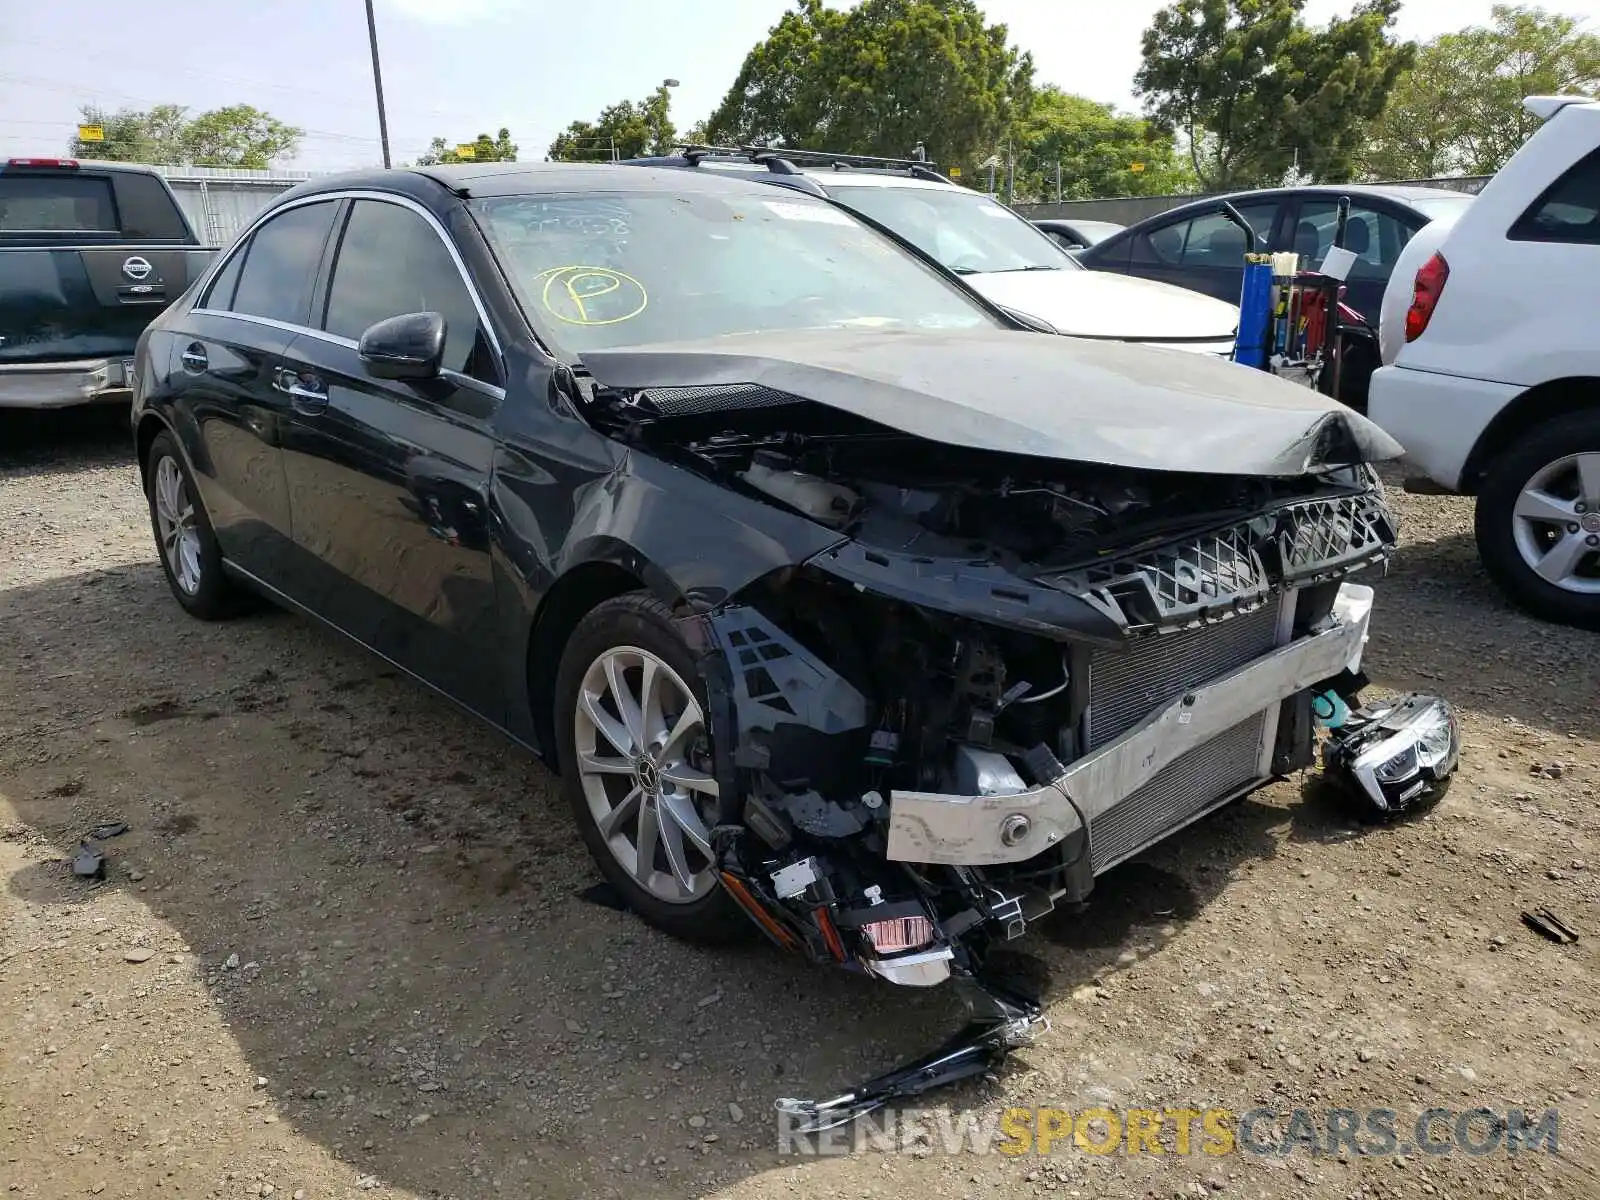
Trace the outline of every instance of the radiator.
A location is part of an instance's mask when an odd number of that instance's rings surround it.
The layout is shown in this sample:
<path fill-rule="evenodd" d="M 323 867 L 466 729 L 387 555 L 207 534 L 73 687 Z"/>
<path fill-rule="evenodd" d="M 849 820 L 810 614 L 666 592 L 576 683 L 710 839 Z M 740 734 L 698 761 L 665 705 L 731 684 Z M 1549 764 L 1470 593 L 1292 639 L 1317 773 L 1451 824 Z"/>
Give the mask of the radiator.
<path fill-rule="evenodd" d="M 1093 821 L 1092 869 L 1097 875 L 1201 816 L 1212 807 L 1258 780 L 1260 759 L 1267 718 L 1259 713 L 1174 760 L 1138 791 Z"/>
<path fill-rule="evenodd" d="M 1088 748 L 1091 752 L 1122 735 L 1156 710 L 1163 707 L 1197 685 L 1211 681 L 1275 648 L 1282 596 L 1259 609 L 1210 626 L 1163 635 L 1148 636 L 1123 648 L 1096 651 L 1091 660 Z"/>
<path fill-rule="evenodd" d="M 1293 605 L 1293 595 L 1275 598 L 1261 608 L 1214 625 L 1141 639 L 1123 649 L 1096 650 L 1091 660 L 1088 749 L 1092 751 L 1116 739 L 1197 685 L 1209 682 L 1271 651 L 1278 644 L 1285 605 Z M 1257 714 L 1176 759 L 1139 790 L 1093 822 L 1093 869 L 1098 874 L 1193 820 L 1260 778 L 1263 743 L 1269 732 L 1270 710 Z"/>

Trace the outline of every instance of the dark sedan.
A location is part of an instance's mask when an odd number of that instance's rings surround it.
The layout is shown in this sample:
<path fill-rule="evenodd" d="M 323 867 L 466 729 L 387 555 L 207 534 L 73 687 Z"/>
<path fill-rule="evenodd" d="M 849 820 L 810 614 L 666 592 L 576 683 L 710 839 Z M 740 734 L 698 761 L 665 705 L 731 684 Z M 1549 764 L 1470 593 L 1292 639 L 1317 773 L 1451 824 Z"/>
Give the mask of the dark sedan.
<path fill-rule="evenodd" d="M 1352 202 L 1345 244 L 1357 257 L 1347 283 L 1347 303 L 1376 330 L 1385 287 L 1401 250 L 1418 229 L 1443 213 L 1454 213 L 1472 201 L 1472 195 L 1441 189 L 1415 186 L 1353 184 L 1260 190 L 1198 200 L 1142 220 L 1075 254 L 1079 262 L 1091 269 L 1137 276 L 1190 288 L 1233 303 L 1239 302 L 1246 242 L 1244 232 L 1221 212 L 1219 201 L 1228 200 L 1257 233 L 1259 250 L 1295 251 L 1305 267 L 1319 265 L 1333 241 L 1339 198 L 1347 195 Z M 1367 378 L 1377 365 L 1376 336 L 1357 345 L 1345 399 L 1364 409 Z"/>
<path fill-rule="evenodd" d="M 1355 708 L 1372 590 L 1340 581 L 1386 559 L 1395 536 L 1372 463 L 1401 452 L 1375 425 L 1299 387 L 1205 356 L 1028 332 L 942 271 L 826 200 L 721 175 L 635 167 L 490 164 L 327 177 L 287 192 L 143 336 L 133 417 L 153 530 L 172 594 L 195 617 L 222 618 L 253 591 L 323 620 L 555 762 L 579 831 L 604 875 L 632 908 L 663 930 L 706 941 L 758 929 L 787 950 L 906 986 L 955 982 L 978 1023 L 962 1050 L 880 1086 L 877 1100 L 988 1068 L 1038 1024 L 1038 999 L 996 973 L 992 952 L 1058 903 L 1082 902 L 1098 875 L 1252 789 L 1313 762 L 1312 697 Z M 1422 702 L 1354 715 L 1340 730 L 1353 798 L 1384 813 L 1426 799 L 1454 766 L 1454 723 L 1446 706 Z M 839 1111 L 796 1102 L 798 1116 L 828 1122 Z"/>

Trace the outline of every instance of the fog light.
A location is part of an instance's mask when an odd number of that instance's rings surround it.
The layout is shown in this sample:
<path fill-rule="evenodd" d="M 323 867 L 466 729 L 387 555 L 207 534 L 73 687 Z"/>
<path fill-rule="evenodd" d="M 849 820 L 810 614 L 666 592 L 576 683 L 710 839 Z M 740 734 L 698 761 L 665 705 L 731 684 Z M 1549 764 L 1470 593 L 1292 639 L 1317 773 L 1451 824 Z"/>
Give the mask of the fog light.
<path fill-rule="evenodd" d="M 1325 749 L 1325 767 L 1343 779 L 1348 790 L 1365 801 L 1380 816 L 1392 816 L 1421 802 L 1437 800 L 1460 759 L 1459 723 L 1449 703 L 1437 697 L 1414 694 L 1393 702 L 1383 702 L 1356 711 L 1342 728 L 1334 731 Z"/>

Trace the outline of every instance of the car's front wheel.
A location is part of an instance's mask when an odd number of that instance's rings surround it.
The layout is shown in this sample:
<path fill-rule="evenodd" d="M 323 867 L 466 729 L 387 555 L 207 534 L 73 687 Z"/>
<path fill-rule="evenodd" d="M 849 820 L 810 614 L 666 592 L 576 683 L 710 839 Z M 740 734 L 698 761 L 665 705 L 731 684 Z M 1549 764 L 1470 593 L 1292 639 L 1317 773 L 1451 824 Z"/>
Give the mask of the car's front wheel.
<path fill-rule="evenodd" d="M 1535 616 L 1561 624 L 1600 629 L 1600 411 L 1586 411 L 1559 418 L 1538 427 L 1515 443 L 1488 472 L 1479 490 L 1476 514 L 1476 537 L 1484 566 L 1513 602 Z"/>
<path fill-rule="evenodd" d="M 722 802 L 714 772 L 705 697 L 693 654 L 675 629 L 669 610 L 644 593 L 632 593 L 602 603 L 581 621 L 566 645 L 557 677 L 555 707 L 563 788 L 588 848 L 604 876 L 633 910 L 654 926 L 686 940 L 716 943 L 743 937 L 753 928 L 720 884 L 710 832 L 720 821 Z"/>
<path fill-rule="evenodd" d="M 171 433 L 162 432 L 153 439 L 146 461 L 145 481 L 152 528 L 163 572 L 176 601 L 192 615 L 205 620 L 215 620 L 234 615 L 243 607 L 244 596 L 236 584 L 225 575 L 217 541 L 193 480 Z"/>

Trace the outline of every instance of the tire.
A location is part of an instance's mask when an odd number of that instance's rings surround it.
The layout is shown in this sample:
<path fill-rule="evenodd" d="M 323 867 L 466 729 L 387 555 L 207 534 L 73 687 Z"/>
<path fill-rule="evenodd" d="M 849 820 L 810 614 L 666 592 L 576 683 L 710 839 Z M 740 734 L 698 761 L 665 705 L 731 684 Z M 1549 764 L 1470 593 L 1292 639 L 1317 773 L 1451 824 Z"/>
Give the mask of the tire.
<path fill-rule="evenodd" d="M 1475 525 L 1476 541 L 1486 570 L 1513 603 L 1537 618 L 1560 624 L 1600 630 L 1600 496 L 1580 497 L 1577 480 L 1575 461 L 1578 455 L 1600 455 L 1600 408 L 1556 418 L 1523 435 L 1492 466 L 1479 487 Z M 1582 543 L 1565 542 L 1579 555 L 1560 586 L 1540 576 L 1528 559 L 1557 547 L 1558 541 L 1579 538 Z M 1565 507 L 1533 509 L 1571 520 L 1530 521 L 1518 515 L 1519 504 L 1530 489 L 1549 497 Z"/>
<path fill-rule="evenodd" d="M 187 613 L 202 620 L 222 620 L 236 615 L 246 608 L 248 597 L 224 572 L 219 547 L 193 478 L 171 433 L 164 431 L 153 439 L 146 462 L 146 493 L 157 556 L 173 596 Z M 170 511 L 175 503 L 179 519 L 175 533 Z"/>
<path fill-rule="evenodd" d="M 676 630 L 669 609 L 646 593 L 635 592 L 603 602 L 581 620 L 565 646 L 557 675 L 553 707 L 562 787 L 586 845 L 605 879 L 646 923 L 683 940 L 714 945 L 747 940 L 755 927 L 722 886 L 707 846 L 721 806 L 708 772 L 710 735 L 704 724 L 685 724 L 669 746 L 659 747 L 669 729 L 692 715 L 689 700 L 704 715 L 706 700 L 695 657 Z M 614 694 L 617 685 L 629 694 L 630 710 L 650 726 L 649 756 L 639 755 L 636 727 L 624 721 Z M 647 661 L 660 690 L 653 715 L 645 716 L 640 696 Z M 657 831 L 652 851 L 643 857 L 637 851 L 646 821 Z M 602 832 L 601 820 L 616 813 L 616 825 Z M 595 771 L 594 763 L 605 763 L 611 770 Z"/>

